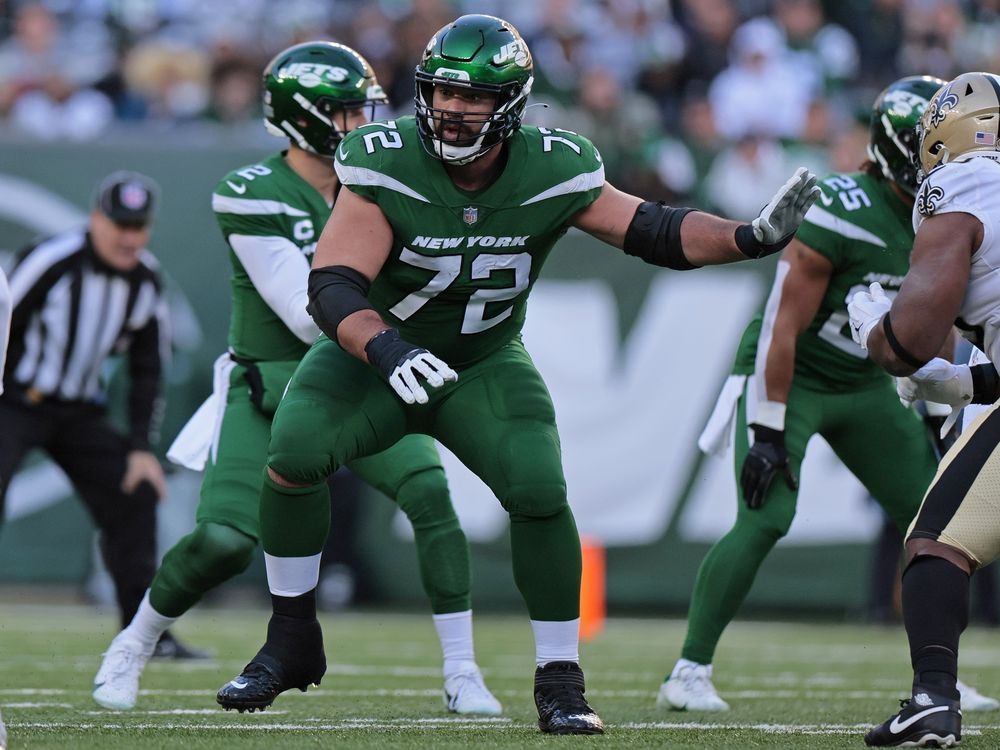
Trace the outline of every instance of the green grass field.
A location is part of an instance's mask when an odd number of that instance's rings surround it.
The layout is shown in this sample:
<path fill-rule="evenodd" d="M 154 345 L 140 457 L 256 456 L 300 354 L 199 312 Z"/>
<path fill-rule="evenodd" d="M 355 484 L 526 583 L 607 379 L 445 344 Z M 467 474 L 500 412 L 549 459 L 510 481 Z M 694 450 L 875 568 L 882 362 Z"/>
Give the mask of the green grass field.
<path fill-rule="evenodd" d="M 153 663 L 145 673 L 138 708 L 128 713 L 100 710 L 90 699 L 89 688 L 103 649 L 113 635 L 113 619 L 86 607 L 4 604 L 0 604 L 0 707 L 9 730 L 9 747 L 120 750 L 136 748 L 230 748 L 459 747 L 512 748 L 577 744 L 611 747 L 732 748 L 858 748 L 867 725 L 883 720 L 908 689 L 907 653 L 902 628 L 784 623 L 735 623 L 726 634 L 716 662 L 716 685 L 734 710 L 716 715 L 662 711 L 653 704 L 657 685 L 676 657 L 684 632 L 683 622 L 651 619 L 612 619 L 601 636 L 581 647 L 590 700 L 610 727 L 605 737 L 544 737 L 537 732 L 531 694 L 533 666 L 531 633 L 526 618 L 481 616 L 476 619 L 477 654 L 489 684 L 505 706 L 505 716 L 495 719 L 466 719 L 447 714 L 441 700 L 438 646 L 429 617 L 376 612 L 354 613 L 323 617 L 329 669 L 320 689 L 283 694 L 267 712 L 243 715 L 222 711 L 214 702 L 215 689 L 238 672 L 260 644 L 267 614 L 259 610 L 197 610 L 182 621 L 176 631 L 195 645 L 211 648 L 218 656 L 212 663 Z M 1000 640 L 995 632 L 971 629 L 962 644 L 963 677 L 988 694 L 1000 695 Z M 1000 747 L 1000 715 L 967 714 L 963 747 Z"/>

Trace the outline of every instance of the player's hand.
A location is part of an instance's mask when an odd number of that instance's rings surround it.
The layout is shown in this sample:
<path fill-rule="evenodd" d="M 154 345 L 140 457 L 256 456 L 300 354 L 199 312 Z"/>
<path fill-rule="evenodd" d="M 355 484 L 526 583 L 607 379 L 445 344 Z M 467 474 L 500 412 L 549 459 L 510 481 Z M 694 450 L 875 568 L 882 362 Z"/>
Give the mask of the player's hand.
<path fill-rule="evenodd" d="M 784 432 L 759 425 L 751 424 L 755 437 L 754 443 L 750 448 L 741 468 L 740 482 L 743 498 L 752 511 L 760 508 L 769 487 L 776 474 L 780 471 L 787 486 L 793 491 L 798 489 L 798 482 L 791 470 L 784 440 Z"/>
<path fill-rule="evenodd" d="M 120 486 L 122 492 L 129 495 L 133 493 L 143 481 L 148 482 L 155 489 L 158 499 L 166 497 L 166 483 L 161 464 L 154 454 L 148 451 L 138 450 L 133 450 L 128 453 L 126 471 Z"/>
<path fill-rule="evenodd" d="M 816 185 L 817 176 L 801 166 L 794 174 L 777 192 L 757 217 L 751 223 L 755 239 L 760 243 L 766 245 L 775 245 L 783 242 L 796 232 L 807 211 L 818 198 L 821 192 L 820 188 Z"/>
<path fill-rule="evenodd" d="M 966 364 L 954 364 L 942 358 L 934 358 L 907 378 L 912 387 L 914 398 L 950 406 L 954 408 L 962 408 L 972 402 L 974 389 L 971 368 Z"/>
<path fill-rule="evenodd" d="M 433 388 L 438 388 L 451 381 L 457 381 L 458 374 L 444 362 L 425 349 L 402 340 L 395 329 L 388 329 L 371 338 L 365 349 L 369 361 L 382 375 L 391 387 L 406 404 L 427 403 L 429 399 L 423 383 Z"/>
<path fill-rule="evenodd" d="M 389 384 L 405 403 L 410 404 L 417 403 L 424 404 L 428 402 L 428 394 L 421 384 L 421 379 L 433 388 L 439 388 L 446 382 L 457 380 L 457 373 L 444 362 L 423 348 L 414 348 L 399 360 L 388 379 Z"/>
<path fill-rule="evenodd" d="M 868 291 L 860 291 L 854 294 L 848 305 L 851 331 L 853 340 L 866 350 L 868 349 L 867 343 L 871 332 L 885 314 L 889 312 L 892 303 L 878 282 L 874 282 L 870 286 Z"/>

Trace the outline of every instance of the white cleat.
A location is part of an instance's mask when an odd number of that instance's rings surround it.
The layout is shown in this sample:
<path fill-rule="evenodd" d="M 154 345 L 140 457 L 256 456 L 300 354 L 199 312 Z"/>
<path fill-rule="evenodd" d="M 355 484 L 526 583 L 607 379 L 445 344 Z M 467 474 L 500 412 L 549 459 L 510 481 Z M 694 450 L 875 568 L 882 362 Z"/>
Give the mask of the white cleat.
<path fill-rule="evenodd" d="M 155 648 L 155 644 L 145 647 L 124 630 L 114 638 L 104 656 L 99 670 L 94 679 L 93 699 L 102 707 L 114 710 L 130 710 L 135 706 L 139 689 L 139 681 L 144 668 Z"/>
<path fill-rule="evenodd" d="M 464 670 L 449 677 L 444 681 L 444 702 L 449 711 L 460 714 L 475 714 L 495 716 L 502 714 L 502 705 L 486 686 L 478 666 L 472 662 L 466 662 Z"/>
<path fill-rule="evenodd" d="M 708 711 L 719 712 L 730 711 L 730 706 L 718 694 L 711 680 L 712 665 L 698 664 L 681 659 L 675 667 L 669 678 L 661 684 L 656 701 L 657 705 L 675 710 Z"/>
<path fill-rule="evenodd" d="M 994 711 L 1000 708 L 1000 702 L 996 699 L 983 695 L 973 687 L 966 684 L 959 680 L 956 685 L 961 697 L 961 707 L 963 711 L 974 712 L 983 712 Z"/>
<path fill-rule="evenodd" d="M 7 745 L 7 731 L 2 719 L 0 716 L 0 750 L 5 750 Z"/>

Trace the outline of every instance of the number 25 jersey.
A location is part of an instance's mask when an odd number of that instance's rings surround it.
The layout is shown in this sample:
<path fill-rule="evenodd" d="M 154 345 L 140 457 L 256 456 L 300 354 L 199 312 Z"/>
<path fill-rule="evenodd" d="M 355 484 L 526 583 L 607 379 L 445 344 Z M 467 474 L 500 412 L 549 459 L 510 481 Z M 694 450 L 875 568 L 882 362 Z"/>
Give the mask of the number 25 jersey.
<path fill-rule="evenodd" d="M 568 131 L 524 126 L 507 141 L 506 165 L 492 184 L 471 193 L 454 185 L 442 162 L 423 149 L 413 116 L 359 127 L 342 141 L 336 155 L 336 171 L 343 186 L 378 205 L 393 229 L 393 243 L 389 257 L 370 288 L 369 301 L 388 323 L 398 328 L 402 337 L 431 351 L 455 368 L 470 365 L 502 347 L 519 333 L 524 321 L 528 295 L 553 245 L 565 233 L 572 218 L 597 198 L 605 181 L 600 155 L 588 139 Z"/>

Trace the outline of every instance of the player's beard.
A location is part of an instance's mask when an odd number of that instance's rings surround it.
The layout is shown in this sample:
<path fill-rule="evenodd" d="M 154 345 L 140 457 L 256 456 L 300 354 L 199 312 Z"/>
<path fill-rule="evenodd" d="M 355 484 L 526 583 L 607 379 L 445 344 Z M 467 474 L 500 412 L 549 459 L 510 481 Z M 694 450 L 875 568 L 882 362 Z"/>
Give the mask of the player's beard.
<path fill-rule="evenodd" d="M 436 118 L 436 126 L 440 140 L 446 145 L 462 148 L 474 146 L 480 137 L 488 121 L 486 117 L 475 116 L 471 121 L 466 117 L 451 117 L 444 115 Z"/>

